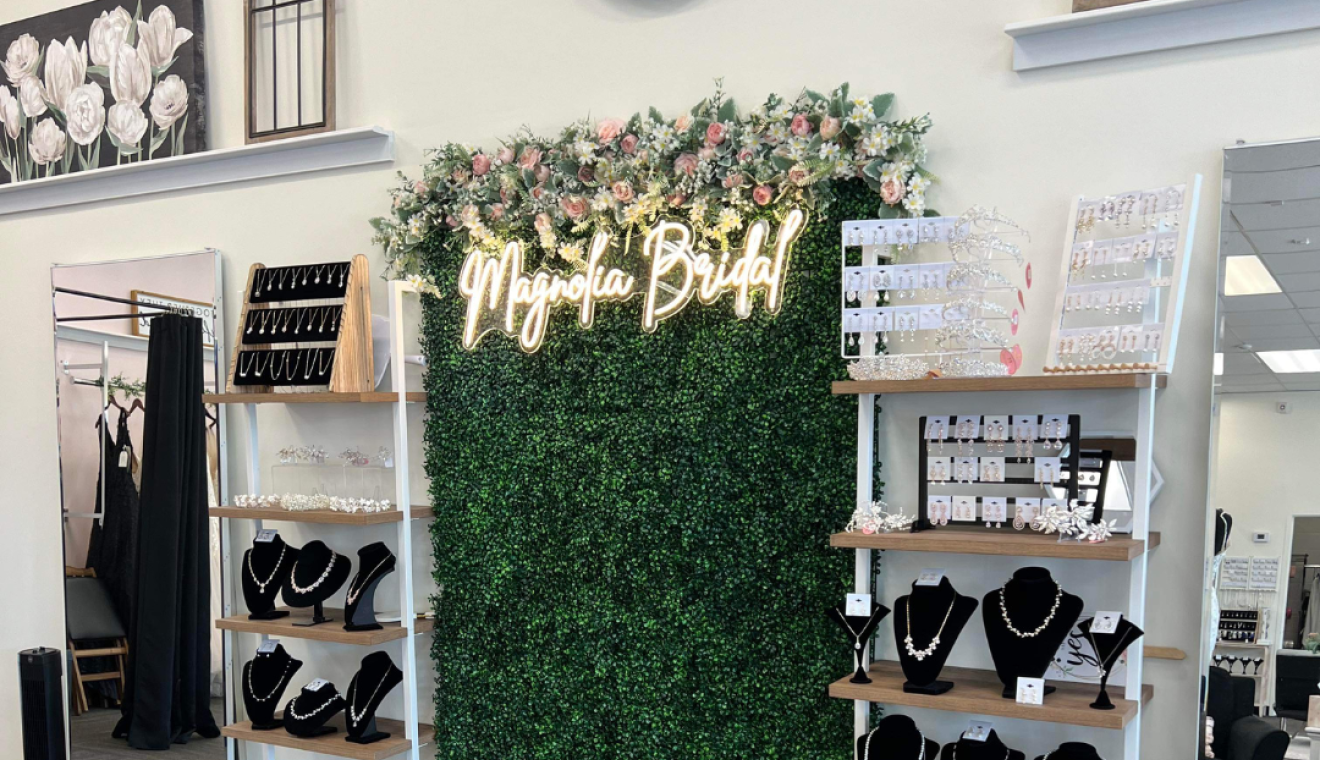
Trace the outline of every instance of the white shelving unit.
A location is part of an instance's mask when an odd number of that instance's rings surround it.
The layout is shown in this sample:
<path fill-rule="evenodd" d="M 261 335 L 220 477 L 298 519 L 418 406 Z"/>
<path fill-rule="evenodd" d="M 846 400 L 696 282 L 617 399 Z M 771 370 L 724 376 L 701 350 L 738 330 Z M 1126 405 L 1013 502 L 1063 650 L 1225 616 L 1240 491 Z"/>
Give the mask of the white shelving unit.
<path fill-rule="evenodd" d="M 408 404 L 425 401 L 424 394 L 407 392 L 404 356 L 403 298 L 418 291 L 405 281 L 388 282 L 392 389 L 385 393 L 253 393 L 206 396 L 206 402 L 243 405 L 246 413 L 248 440 L 247 476 L 249 493 L 261 494 L 258 405 L 269 403 L 377 403 L 392 411 L 395 462 L 396 510 L 388 513 L 350 514 L 335 512 L 290 512 L 222 507 L 212 512 L 222 519 L 221 542 L 222 567 L 228 579 L 232 562 L 227 521 L 246 518 L 259 531 L 266 520 L 343 525 L 370 525 L 391 522 L 396 523 L 400 621 L 379 631 L 346 632 L 338 621 L 304 629 L 291 625 L 296 616 L 273 621 L 250 621 L 235 605 L 232 589 L 225 595 L 224 618 L 215 624 L 224 631 L 226 699 L 224 735 L 228 760 L 236 760 L 239 741 L 259 746 L 266 760 L 273 758 L 277 746 L 342 757 L 375 760 L 396 756 L 420 760 L 422 747 L 433 741 L 433 729 L 420 723 L 418 713 L 418 668 L 414 637 L 433 629 L 433 621 L 416 619 L 414 581 L 415 566 L 411 522 L 431 515 L 429 508 L 411 507 Z M 300 739 L 280 730 L 257 732 L 236 718 L 239 695 L 235 688 L 242 668 L 234 663 L 234 634 L 256 634 L 264 642 L 273 636 L 367 646 L 400 640 L 404 714 L 396 721 L 381 720 L 383 729 L 396 735 L 373 745 L 345 743 L 342 732 L 314 739 Z"/>

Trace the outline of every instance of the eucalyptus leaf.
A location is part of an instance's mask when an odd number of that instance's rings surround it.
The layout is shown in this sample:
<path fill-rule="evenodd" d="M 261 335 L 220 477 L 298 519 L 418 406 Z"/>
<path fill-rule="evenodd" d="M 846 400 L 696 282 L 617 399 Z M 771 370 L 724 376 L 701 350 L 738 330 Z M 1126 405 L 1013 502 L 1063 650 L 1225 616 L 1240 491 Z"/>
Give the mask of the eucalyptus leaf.
<path fill-rule="evenodd" d="M 722 122 L 731 122 L 737 119 L 737 110 L 736 105 L 733 99 L 729 98 L 722 103 L 718 113 L 718 119 Z"/>
<path fill-rule="evenodd" d="M 883 118 L 887 113 L 893 102 L 894 96 L 891 92 L 873 97 L 871 101 L 872 108 L 877 119 Z"/>

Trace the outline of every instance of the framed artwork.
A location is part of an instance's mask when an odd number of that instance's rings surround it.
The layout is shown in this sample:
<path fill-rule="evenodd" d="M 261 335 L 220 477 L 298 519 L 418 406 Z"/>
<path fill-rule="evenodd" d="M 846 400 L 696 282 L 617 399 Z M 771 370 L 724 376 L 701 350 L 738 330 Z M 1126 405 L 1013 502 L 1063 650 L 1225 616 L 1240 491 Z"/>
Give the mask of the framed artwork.
<path fill-rule="evenodd" d="M 0 182 L 20 182 L 206 150 L 204 35 L 203 0 L 97 0 L 0 26 L 1 75 L 0 80 Z"/>
<path fill-rule="evenodd" d="M 250 144 L 335 130 L 336 0 L 243 0 L 245 24 L 245 104 L 246 142 Z"/>
<path fill-rule="evenodd" d="M 213 304 L 174 297 L 135 289 L 131 291 L 131 299 L 144 304 L 183 308 L 192 315 L 202 319 L 204 344 L 208 348 L 214 346 L 215 308 Z M 151 319 L 134 319 L 132 323 L 132 334 L 136 336 L 150 337 Z M 132 313 L 138 313 L 138 306 L 132 306 Z"/>

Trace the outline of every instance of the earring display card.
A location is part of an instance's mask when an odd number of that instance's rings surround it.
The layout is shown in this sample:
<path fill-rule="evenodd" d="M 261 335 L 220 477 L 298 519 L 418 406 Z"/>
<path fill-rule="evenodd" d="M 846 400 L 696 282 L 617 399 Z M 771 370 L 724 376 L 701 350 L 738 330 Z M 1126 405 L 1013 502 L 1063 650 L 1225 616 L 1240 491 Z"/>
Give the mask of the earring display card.
<path fill-rule="evenodd" d="M 1007 499 L 1004 497 L 982 497 L 981 501 L 982 507 L 982 516 L 984 521 L 988 523 L 1002 523 L 1007 521 Z"/>
<path fill-rule="evenodd" d="M 952 500 L 953 502 L 953 513 L 952 520 L 959 522 L 976 522 L 976 509 L 977 499 L 973 496 L 959 496 L 955 495 Z"/>
<path fill-rule="evenodd" d="M 993 483 L 1001 483 L 1005 482 L 1005 471 L 1006 461 L 1004 457 L 986 457 L 980 459 L 980 480 Z"/>
<path fill-rule="evenodd" d="M 339 331 L 339 324 L 343 314 L 343 305 L 325 306 L 303 306 L 288 308 L 254 309 L 248 311 L 243 330 L 243 345 L 268 345 L 286 343 L 337 342 Z"/>

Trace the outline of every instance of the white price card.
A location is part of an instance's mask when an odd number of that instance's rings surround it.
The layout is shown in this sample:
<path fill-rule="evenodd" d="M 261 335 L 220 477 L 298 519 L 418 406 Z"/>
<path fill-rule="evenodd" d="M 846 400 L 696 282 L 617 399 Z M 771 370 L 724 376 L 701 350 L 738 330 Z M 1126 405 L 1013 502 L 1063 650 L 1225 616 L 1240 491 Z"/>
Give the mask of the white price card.
<path fill-rule="evenodd" d="M 846 603 L 845 614 L 848 616 L 869 617 L 872 612 L 872 596 L 869 594 L 848 594 L 846 598 Z"/>
<path fill-rule="evenodd" d="M 973 741 L 986 742 L 993 728 L 993 723 L 985 721 L 973 721 L 962 735 L 963 738 Z"/>
<path fill-rule="evenodd" d="M 1007 521 L 1007 501 L 1006 497 L 982 497 L 982 519 L 987 522 L 1001 523 Z"/>
<path fill-rule="evenodd" d="M 308 684 L 304 689 L 310 691 L 318 691 L 330 683 L 323 678 L 317 678 Z"/>
<path fill-rule="evenodd" d="M 280 642 L 276 639 L 270 639 L 263 642 L 256 650 L 258 654 L 269 654 L 275 652 Z"/>
<path fill-rule="evenodd" d="M 278 530 L 274 529 L 261 529 L 257 534 L 254 540 L 254 543 L 271 543 L 278 535 Z"/>
<path fill-rule="evenodd" d="M 953 509 L 952 520 L 963 522 L 974 522 L 976 519 L 976 511 L 977 498 L 974 496 L 961 496 L 955 495 L 953 498 Z"/>
<path fill-rule="evenodd" d="M 1092 620 L 1089 631 L 1094 634 L 1111 634 L 1116 633 L 1118 625 L 1122 617 L 1121 612 L 1102 611 L 1096 613 Z"/>
<path fill-rule="evenodd" d="M 941 568 L 926 568 L 921 570 L 916 580 L 914 585 L 919 586 L 939 586 L 945 575 L 945 570 Z"/>
<path fill-rule="evenodd" d="M 1017 681 L 1016 694 L 1016 702 L 1022 704 L 1039 705 L 1043 704 L 1044 688 L 1044 678 L 1033 678 L 1019 677 Z"/>

